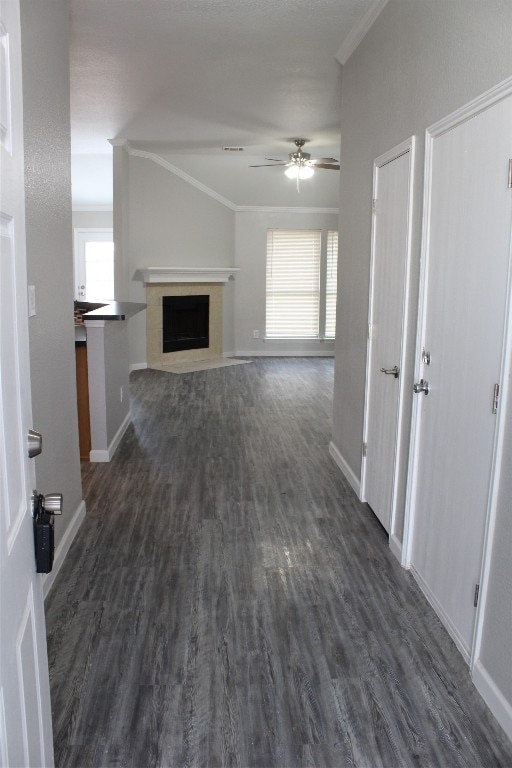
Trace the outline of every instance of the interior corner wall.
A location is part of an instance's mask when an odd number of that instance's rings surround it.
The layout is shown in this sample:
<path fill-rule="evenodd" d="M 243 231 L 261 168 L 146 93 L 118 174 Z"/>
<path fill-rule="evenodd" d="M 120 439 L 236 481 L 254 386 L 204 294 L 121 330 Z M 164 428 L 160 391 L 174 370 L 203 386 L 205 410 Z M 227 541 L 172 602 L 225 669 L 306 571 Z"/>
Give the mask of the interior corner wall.
<path fill-rule="evenodd" d="M 68 0 L 21 0 L 21 16 L 23 72 L 27 255 L 28 281 L 35 286 L 36 316 L 29 319 L 31 381 L 33 425 L 43 436 L 43 452 L 35 461 L 37 485 L 41 493 L 57 491 L 64 493 L 64 514 L 55 521 L 55 535 L 57 548 L 73 522 L 72 517 L 82 504 L 76 390 L 73 314 L 73 280 L 70 149 Z"/>
<path fill-rule="evenodd" d="M 113 199 L 114 203 L 113 218 L 113 228 L 115 252 L 114 270 L 115 298 L 119 301 L 124 301 L 130 299 L 130 279 L 128 259 L 129 237 L 129 218 L 130 214 L 129 207 L 130 193 L 129 176 L 129 156 L 123 146 L 113 146 Z"/>
<path fill-rule="evenodd" d="M 334 342 L 296 341 L 265 341 L 266 266 L 267 230 L 271 228 L 290 229 L 321 229 L 323 236 L 323 248 L 325 249 L 327 230 L 338 230 L 338 214 L 314 212 L 283 212 L 264 209 L 260 211 L 241 211 L 236 213 L 236 267 L 241 268 L 235 279 L 235 304 L 234 309 L 235 349 L 237 355 L 334 355 Z M 259 331 L 259 338 L 254 338 L 253 334 L 254 330 Z"/>
<path fill-rule="evenodd" d="M 128 238 L 124 245 L 127 263 L 129 300 L 145 303 L 145 290 L 143 284 L 132 279 L 138 267 L 157 266 L 234 267 L 234 249 L 235 212 L 150 159 L 129 155 L 128 194 Z M 145 311 L 129 320 L 130 365 L 135 366 L 146 363 Z M 223 345 L 225 352 L 231 352 L 234 348 L 233 329 L 233 287 L 229 282 L 224 288 L 223 315 L 224 332 Z M 114 153 L 114 178 L 116 165 L 116 157 Z"/>
<path fill-rule="evenodd" d="M 333 429 L 333 443 L 350 469 L 359 479 L 363 428 L 371 235 L 372 166 L 374 159 L 412 135 L 417 136 L 417 159 L 413 223 L 410 306 L 408 315 L 409 345 L 406 354 L 406 368 L 409 375 L 413 371 L 419 272 L 425 130 L 431 125 L 510 76 L 512 69 L 512 47 L 509 42 L 512 25 L 512 4 L 506 0 L 452 0 L 448 3 L 428 0 L 412 4 L 409 0 L 390 0 L 363 41 L 343 67 L 341 125 L 340 254 Z M 510 649 L 512 645 L 512 614 L 508 611 L 507 618 L 491 597 L 487 606 L 481 654 L 491 679 L 505 698 L 512 713 L 512 669 L 510 663 Z M 512 572 L 509 549 L 503 552 L 503 542 L 496 537 L 493 552 L 489 595 L 510 595 Z M 512 496 L 512 482 L 509 469 L 504 474 L 495 531 L 510 530 L 510 500 Z M 405 406 L 410 418 L 412 394 Z M 404 499 L 405 476 L 399 493 Z"/>

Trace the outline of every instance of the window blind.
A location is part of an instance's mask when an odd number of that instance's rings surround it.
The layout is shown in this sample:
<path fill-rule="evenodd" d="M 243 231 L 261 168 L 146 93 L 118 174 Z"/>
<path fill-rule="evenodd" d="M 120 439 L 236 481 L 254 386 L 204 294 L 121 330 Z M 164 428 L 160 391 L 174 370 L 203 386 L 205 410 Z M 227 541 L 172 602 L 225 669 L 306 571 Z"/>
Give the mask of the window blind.
<path fill-rule="evenodd" d="M 319 334 L 320 274 L 321 232 L 316 230 L 268 230 L 267 235 L 266 306 L 266 338 L 318 338 Z"/>
<path fill-rule="evenodd" d="M 337 272 L 338 250 L 338 231 L 328 231 L 327 238 L 327 263 L 326 286 L 326 304 L 325 327 L 325 338 L 334 339 L 336 331 L 336 310 L 337 288 Z"/>

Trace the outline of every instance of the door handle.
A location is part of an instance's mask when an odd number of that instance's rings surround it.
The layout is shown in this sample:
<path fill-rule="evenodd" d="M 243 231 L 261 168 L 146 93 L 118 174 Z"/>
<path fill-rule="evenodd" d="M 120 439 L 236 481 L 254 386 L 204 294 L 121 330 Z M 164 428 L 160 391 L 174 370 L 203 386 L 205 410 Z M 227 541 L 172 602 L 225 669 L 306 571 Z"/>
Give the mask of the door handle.
<path fill-rule="evenodd" d="M 428 381 L 421 379 L 420 382 L 416 383 L 413 385 L 413 389 L 414 393 L 418 394 L 423 392 L 426 395 L 428 395 L 430 390 L 430 385 Z"/>
<path fill-rule="evenodd" d="M 28 457 L 33 458 L 41 454 L 42 450 L 42 435 L 39 433 L 29 428 L 28 432 L 27 447 Z"/>
<path fill-rule="evenodd" d="M 387 375 L 393 375 L 396 380 L 399 376 L 399 370 L 398 366 L 395 365 L 393 368 L 389 369 L 384 368 L 384 367 L 380 369 L 380 371 Z"/>

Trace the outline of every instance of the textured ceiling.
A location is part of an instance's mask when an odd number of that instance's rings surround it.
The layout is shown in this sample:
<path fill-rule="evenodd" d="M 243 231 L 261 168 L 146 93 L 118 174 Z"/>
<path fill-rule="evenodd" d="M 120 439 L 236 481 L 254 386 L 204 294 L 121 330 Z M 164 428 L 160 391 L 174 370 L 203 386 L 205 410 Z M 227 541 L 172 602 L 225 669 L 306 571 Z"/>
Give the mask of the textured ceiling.
<path fill-rule="evenodd" d="M 97 154 L 110 153 L 109 139 L 126 139 L 133 147 L 159 155 L 237 205 L 302 205 L 337 206 L 338 172 L 317 169 L 313 180 L 303 183 L 299 200 L 293 181 L 283 180 L 283 170 L 265 168 L 249 169 L 250 163 L 265 162 L 264 157 L 287 158 L 294 136 L 312 139 L 306 148 L 314 156 L 339 156 L 339 115 L 341 95 L 341 68 L 335 57 L 340 46 L 376 0 L 164 0 L 70 0 L 72 153 Z M 235 157 L 221 150 L 226 145 L 243 146 L 245 151 Z M 79 194 L 76 178 L 73 189 Z"/>

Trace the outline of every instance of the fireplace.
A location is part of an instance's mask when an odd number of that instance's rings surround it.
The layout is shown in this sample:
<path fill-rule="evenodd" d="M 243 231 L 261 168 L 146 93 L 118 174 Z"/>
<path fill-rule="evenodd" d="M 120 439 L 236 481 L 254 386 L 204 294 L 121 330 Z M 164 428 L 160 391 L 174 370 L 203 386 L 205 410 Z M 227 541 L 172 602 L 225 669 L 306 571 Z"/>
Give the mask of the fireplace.
<path fill-rule="evenodd" d="M 223 286 L 239 269 L 228 267 L 141 267 L 137 271 L 134 279 L 144 282 L 146 289 L 146 302 L 147 306 L 146 319 L 146 350 L 148 367 L 158 370 L 165 370 L 167 365 L 215 358 L 223 356 Z M 194 333 L 190 333 L 190 328 L 181 329 L 180 336 L 200 335 L 201 339 L 193 348 L 180 346 L 176 351 L 164 351 L 164 300 L 175 298 L 191 298 L 196 302 L 198 296 L 208 298 L 208 321 L 207 332 L 194 329 Z"/>
<path fill-rule="evenodd" d="M 209 345 L 209 305 L 210 299 L 209 295 L 195 295 L 177 296 L 171 295 L 162 297 L 162 352 L 166 353 L 194 349 L 207 349 Z"/>

